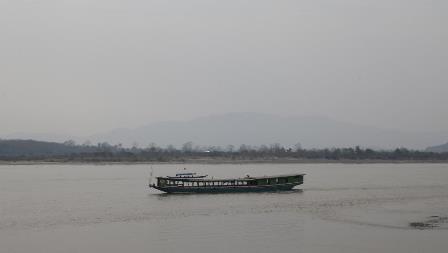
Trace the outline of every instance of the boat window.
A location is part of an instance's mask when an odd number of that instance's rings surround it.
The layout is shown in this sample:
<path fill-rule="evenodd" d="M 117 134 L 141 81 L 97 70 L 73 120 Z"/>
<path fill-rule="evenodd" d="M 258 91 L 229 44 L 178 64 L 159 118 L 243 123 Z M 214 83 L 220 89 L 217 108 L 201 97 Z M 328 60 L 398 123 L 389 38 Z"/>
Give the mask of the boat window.
<path fill-rule="evenodd" d="M 267 180 L 265 179 L 258 179 L 257 181 L 258 185 L 263 185 L 267 184 Z"/>
<path fill-rule="evenodd" d="M 288 183 L 292 183 L 296 181 L 295 177 L 288 177 Z"/>
<path fill-rule="evenodd" d="M 166 181 L 163 179 L 159 179 L 159 181 L 158 185 L 161 186 L 165 186 L 166 185 Z"/>

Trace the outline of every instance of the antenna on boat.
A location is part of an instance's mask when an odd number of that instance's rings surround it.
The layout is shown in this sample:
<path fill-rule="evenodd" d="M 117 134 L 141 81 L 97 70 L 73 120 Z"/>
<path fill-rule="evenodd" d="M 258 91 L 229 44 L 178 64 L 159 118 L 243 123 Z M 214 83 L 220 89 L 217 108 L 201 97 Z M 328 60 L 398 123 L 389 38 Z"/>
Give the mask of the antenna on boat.
<path fill-rule="evenodd" d="M 153 178 L 153 168 L 151 163 L 150 167 L 151 171 L 150 169 L 150 174 L 149 178 L 148 182 L 149 180 L 149 186 L 153 185 L 152 184 Z"/>

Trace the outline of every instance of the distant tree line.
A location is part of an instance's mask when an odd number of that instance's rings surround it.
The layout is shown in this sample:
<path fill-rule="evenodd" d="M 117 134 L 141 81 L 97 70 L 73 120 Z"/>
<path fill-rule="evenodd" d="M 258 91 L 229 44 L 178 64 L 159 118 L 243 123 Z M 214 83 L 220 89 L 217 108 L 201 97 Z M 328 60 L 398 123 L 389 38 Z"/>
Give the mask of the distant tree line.
<path fill-rule="evenodd" d="M 238 147 L 231 145 L 225 147 L 215 146 L 198 146 L 189 141 L 178 148 L 173 145 L 161 147 L 154 143 L 142 148 L 136 143 L 131 147 L 124 147 L 120 144 L 114 145 L 105 142 L 94 144 L 87 142 L 80 145 L 71 140 L 63 143 L 46 142 L 30 140 L 0 140 L 0 160 L 9 161 L 52 161 L 101 162 L 180 162 L 204 159 L 230 161 L 252 161 L 299 160 L 327 160 L 331 161 L 360 160 L 413 161 L 443 161 L 448 160 L 448 152 L 439 153 L 399 148 L 392 150 L 376 150 L 358 147 L 314 149 L 303 149 L 299 143 L 293 147 L 285 147 L 279 144 L 252 146 L 243 144 Z"/>

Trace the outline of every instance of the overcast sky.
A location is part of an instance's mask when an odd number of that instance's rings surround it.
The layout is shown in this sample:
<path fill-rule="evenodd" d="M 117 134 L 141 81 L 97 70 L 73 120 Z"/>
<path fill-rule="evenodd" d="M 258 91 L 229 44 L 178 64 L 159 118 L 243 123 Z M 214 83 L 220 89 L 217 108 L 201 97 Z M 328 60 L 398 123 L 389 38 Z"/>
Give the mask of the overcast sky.
<path fill-rule="evenodd" d="M 446 0 L 201 0 L 0 0 L 0 136 L 16 132 L 44 132 L 86 135 L 121 127 L 135 127 L 163 120 L 190 119 L 195 117 L 219 113 L 247 111 L 272 113 L 283 115 L 319 115 L 360 124 L 414 131 L 443 131 L 448 129 L 448 5 Z"/>

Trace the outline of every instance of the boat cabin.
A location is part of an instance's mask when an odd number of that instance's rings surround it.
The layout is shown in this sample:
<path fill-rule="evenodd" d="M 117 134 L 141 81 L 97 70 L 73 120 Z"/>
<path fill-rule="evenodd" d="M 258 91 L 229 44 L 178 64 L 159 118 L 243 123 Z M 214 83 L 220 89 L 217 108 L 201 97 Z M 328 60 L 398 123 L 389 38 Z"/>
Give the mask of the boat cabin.
<path fill-rule="evenodd" d="M 260 186 L 279 185 L 292 184 L 297 185 L 303 183 L 304 174 L 284 175 L 275 176 L 255 177 L 249 177 L 233 179 L 205 179 L 204 176 L 193 176 L 194 173 L 184 173 L 188 176 L 184 176 L 183 174 L 176 174 L 176 177 L 157 177 L 157 186 L 162 187 L 206 187 L 233 187 L 246 186 Z"/>

